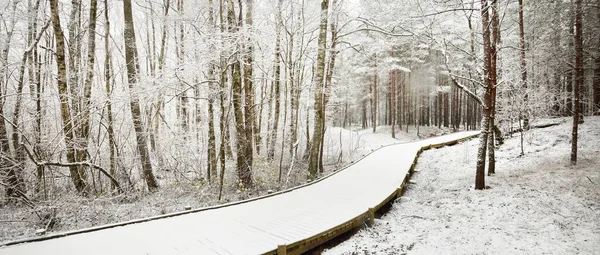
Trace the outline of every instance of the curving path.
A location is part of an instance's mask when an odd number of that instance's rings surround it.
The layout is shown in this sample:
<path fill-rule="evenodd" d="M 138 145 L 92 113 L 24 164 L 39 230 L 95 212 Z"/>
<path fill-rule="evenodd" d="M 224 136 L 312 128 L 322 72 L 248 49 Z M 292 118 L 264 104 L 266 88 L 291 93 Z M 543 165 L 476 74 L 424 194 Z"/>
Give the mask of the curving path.
<path fill-rule="evenodd" d="M 349 167 L 307 185 L 268 196 L 235 203 L 111 225 L 53 235 L 35 239 L 6 243 L 0 246 L 0 255 L 45 254 L 49 255 L 92 254 L 240 254 L 298 254 L 308 250 L 366 222 L 372 221 L 373 213 L 386 203 L 402 193 L 404 185 L 410 176 L 418 155 L 425 149 L 440 147 L 447 144 L 453 144 L 477 135 L 478 131 L 456 133 L 415 142 L 387 146 L 377 150 Z"/>

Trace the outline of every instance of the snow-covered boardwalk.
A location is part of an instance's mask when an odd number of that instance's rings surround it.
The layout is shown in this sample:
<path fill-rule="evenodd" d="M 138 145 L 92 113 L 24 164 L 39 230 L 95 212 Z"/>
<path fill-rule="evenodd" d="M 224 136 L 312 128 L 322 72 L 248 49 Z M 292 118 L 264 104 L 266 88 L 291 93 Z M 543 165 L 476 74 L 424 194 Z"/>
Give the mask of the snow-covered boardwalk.
<path fill-rule="evenodd" d="M 387 146 L 375 151 L 363 159 L 348 167 L 314 183 L 266 197 L 236 203 L 125 223 L 112 225 L 60 234 L 26 242 L 14 242 L 0 247 L 0 254 L 5 255 L 45 254 L 50 255 L 89 254 L 237 254 L 276 254 L 297 254 L 306 251 L 369 220 L 372 212 L 377 210 L 387 202 L 400 194 L 418 156 L 422 150 L 466 139 L 479 133 L 474 131 L 456 133 L 415 142 Z"/>

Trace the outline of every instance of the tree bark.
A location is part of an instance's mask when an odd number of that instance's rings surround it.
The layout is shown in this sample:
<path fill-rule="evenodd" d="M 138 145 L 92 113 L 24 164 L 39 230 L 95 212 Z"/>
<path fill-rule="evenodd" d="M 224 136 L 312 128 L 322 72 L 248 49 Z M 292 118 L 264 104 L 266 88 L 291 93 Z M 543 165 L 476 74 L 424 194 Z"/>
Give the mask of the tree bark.
<path fill-rule="evenodd" d="M 50 3 L 53 26 L 56 42 L 56 59 L 58 71 L 57 80 L 61 110 L 61 114 L 67 154 L 67 161 L 71 163 L 76 162 L 76 152 L 74 146 L 74 137 L 71 113 L 71 108 L 69 104 L 69 94 L 67 82 L 67 71 L 65 57 L 65 38 L 60 23 L 58 4 L 58 0 L 51 0 Z M 85 196 L 89 194 L 89 188 L 85 181 L 85 173 L 80 171 L 80 168 L 76 165 L 69 166 L 71 180 L 79 193 Z"/>
<path fill-rule="evenodd" d="M 521 77 L 522 87 L 524 91 L 524 104 L 526 108 L 528 104 L 528 94 L 527 73 L 525 53 L 526 53 L 525 44 L 524 26 L 523 7 L 524 7 L 523 2 L 525 0 L 519 0 L 519 45 L 520 55 L 521 73 Z M 529 129 L 529 118 L 526 111 L 523 121 L 523 126 L 525 130 Z"/>
<path fill-rule="evenodd" d="M 245 93 L 244 112 L 245 132 L 246 146 L 245 155 L 246 161 L 249 166 L 253 166 L 254 143 L 253 141 L 255 137 L 256 123 L 256 113 L 254 102 L 254 79 L 253 75 L 254 55 L 254 47 L 252 37 L 248 35 L 248 39 L 246 43 L 246 50 L 244 56 L 244 95 Z M 253 28 L 253 0 L 246 0 L 246 25 L 251 32 Z"/>
<path fill-rule="evenodd" d="M 395 98 L 396 94 L 395 89 L 395 80 L 396 82 L 395 76 L 396 70 L 392 70 L 390 71 L 389 84 L 390 88 L 389 89 L 389 99 L 390 103 L 389 112 L 391 128 L 391 134 L 392 138 L 395 138 L 395 115 L 396 117 L 395 109 L 396 111 Z"/>
<path fill-rule="evenodd" d="M 372 129 L 374 134 L 376 131 L 378 120 L 378 73 L 377 56 L 375 53 L 374 60 L 374 67 L 373 82 L 372 87 L 373 85 L 372 94 L 372 116 L 371 114 L 372 122 Z"/>
<path fill-rule="evenodd" d="M 211 97 L 208 102 L 208 143 L 207 154 L 208 152 L 207 161 L 207 175 L 206 177 L 209 183 L 212 183 L 217 177 L 217 170 L 218 172 L 217 161 L 215 128 L 214 117 L 214 108 L 215 100 Z M 214 14 L 214 4 L 213 0 L 208 0 L 209 7 L 209 25 L 212 29 L 210 30 L 214 35 L 217 32 Z M 215 77 L 215 67 L 213 63 L 209 63 L 208 72 L 208 78 L 210 81 L 208 84 L 209 92 L 217 89 L 212 81 Z M 214 44 L 210 44 L 211 52 L 215 52 L 215 48 Z"/>
<path fill-rule="evenodd" d="M 593 103 L 595 107 L 593 109 L 593 114 L 598 116 L 599 114 L 600 116 L 600 36 L 598 36 L 598 40 L 596 46 L 595 68 L 594 70 L 593 93 Z M 600 8 L 596 8 L 597 10 L 597 26 L 600 27 Z"/>
<path fill-rule="evenodd" d="M 274 96 L 273 94 L 274 102 L 274 108 L 272 129 L 270 131 L 270 136 L 269 140 L 271 144 L 268 147 L 268 151 L 267 156 L 268 160 L 273 160 L 274 156 L 276 142 L 277 138 L 280 114 L 281 100 L 280 90 L 281 88 L 281 37 L 282 24 L 281 11 L 282 0 L 278 0 L 277 5 L 278 12 L 276 14 L 276 35 L 274 63 L 274 79 L 273 83 L 274 89 Z"/>
<path fill-rule="evenodd" d="M 149 153 L 147 139 L 144 124 L 142 121 L 142 114 L 138 97 L 135 93 L 135 89 L 139 80 L 139 63 L 135 36 L 135 32 L 132 14 L 131 0 L 123 0 L 124 21 L 125 56 L 130 98 L 130 109 L 133 121 L 134 128 L 136 135 L 137 150 L 140 155 L 140 162 L 142 165 L 142 170 L 143 176 L 149 190 L 155 192 L 158 188 L 158 184 L 154 175 Z"/>
<path fill-rule="evenodd" d="M 97 0 L 90 0 L 90 11 L 88 31 L 88 46 L 87 53 L 88 63 L 84 87 L 83 97 L 81 99 L 81 117 L 80 146 L 77 152 L 77 161 L 88 161 L 88 149 L 91 115 L 91 102 L 90 102 L 92 90 L 92 84 L 94 75 L 95 53 L 96 22 L 97 20 Z M 85 171 L 85 169 L 80 165 L 80 171 Z"/>
<path fill-rule="evenodd" d="M 246 157 L 247 150 L 247 146 L 251 146 L 251 141 L 246 140 L 246 126 L 250 123 L 245 123 L 243 99 L 244 95 L 242 86 L 241 67 L 240 61 L 234 56 L 235 61 L 231 64 L 232 80 L 233 104 L 235 121 L 236 137 L 236 150 L 237 148 L 236 162 L 238 178 L 245 187 L 252 187 L 252 161 Z M 227 14 L 229 26 L 229 32 L 234 33 L 238 31 L 239 24 L 236 24 L 234 5 L 233 0 L 228 0 L 228 10 Z M 237 48 L 241 48 L 239 44 Z M 240 12 L 242 7 L 240 6 Z"/>
<path fill-rule="evenodd" d="M 491 62 L 492 55 L 490 37 L 490 27 L 489 10 L 487 0 L 481 0 L 481 7 L 483 38 L 484 62 L 484 80 L 485 86 L 483 110 L 483 120 L 481 126 L 481 132 L 477 157 L 476 172 L 475 189 L 480 190 L 485 189 L 485 166 L 487 147 L 487 142 L 489 135 L 489 131 L 492 106 L 491 87 L 492 89 L 492 77 L 490 72 L 492 69 Z"/>
<path fill-rule="evenodd" d="M 491 61 L 489 73 L 491 78 L 490 90 L 491 103 L 489 127 L 488 128 L 489 132 L 488 143 L 488 175 L 495 175 L 495 142 L 493 128 L 495 125 L 496 99 L 497 89 L 496 91 L 497 81 L 497 67 L 498 49 L 498 45 L 500 41 L 499 16 L 499 10 L 497 1 L 494 1 L 492 5 L 493 14 L 491 19 L 491 40 L 490 44 L 491 57 L 490 61 Z"/>
<path fill-rule="evenodd" d="M 577 162 L 578 132 L 578 127 L 580 120 L 580 91 L 583 84 L 584 75 L 583 66 L 583 24 L 582 18 L 583 14 L 582 5 L 582 0 L 576 0 L 575 21 L 575 32 L 574 36 L 575 54 L 575 76 L 574 99 L 574 106 L 572 135 L 571 156 L 571 164 L 575 166 Z"/>
<path fill-rule="evenodd" d="M 308 168 L 311 180 L 317 178 L 317 173 L 321 170 L 320 167 L 322 160 L 320 153 L 321 145 L 324 135 L 321 128 L 324 124 L 325 119 L 325 115 L 323 102 L 324 98 L 324 82 L 325 60 L 327 35 L 328 13 L 329 0 L 322 0 L 321 5 L 320 24 L 318 41 L 317 62 L 316 75 L 314 85 L 315 94 L 314 96 L 315 100 L 314 117 L 314 126 L 311 145 Z"/>

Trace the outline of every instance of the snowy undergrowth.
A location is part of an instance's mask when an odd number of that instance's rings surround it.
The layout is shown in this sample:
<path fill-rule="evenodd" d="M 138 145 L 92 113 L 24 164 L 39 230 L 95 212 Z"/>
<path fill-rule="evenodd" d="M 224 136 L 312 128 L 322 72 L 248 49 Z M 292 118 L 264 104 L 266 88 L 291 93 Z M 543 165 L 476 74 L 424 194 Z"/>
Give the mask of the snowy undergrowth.
<path fill-rule="evenodd" d="M 126 221 L 181 211 L 187 206 L 197 208 L 237 201 L 267 194 L 271 191 L 276 191 L 300 185 L 307 182 L 306 164 L 298 158 L 291 169 L 288 148 L 284 148 L 284 157 L 279 167 L 281 148 L 277 148 L 274 161 L 269 162 L 263 155 L 255 158 L 253 175 L 255 182 L 255 187 L 248 189 L 239 186 L 236 181 L 234 160 L 228 160 L 222 199 L 218 199 L 219 188 L 216 183 L 210 184 L 198 176 L 205 176 L 201 172 L 189 177 L 182 175 L 182 171 L 172 171 L 156 170 L 161 188 L 155 193 L 148 193 L 142 190 L 135 191 L 125 195 L 96 197 L 88 199 L 77 196 L 72 189 L 61 192 L 61 196 L 51 198 L 45 201 L 37 200 L 33 208 L 22 205 L 0 205 L 0 242 L 33 237 L 37 229 L 48 228 L 50 233 L 55 233 Z M 440 135 L 449 131 L 431 127 L 420 127 L 419 136 L 413 126 L 397 132 L 397 139 L 391 138 L 389 126 L 381 126 L 375 134 L 369 129 L 329 127 L 326 132 L 324 148 L 324 167 L 327 174 L 363 157 L 372 151 L 385 145 L 416 140 L 425 137 Z M 298 157 L 302 154 L 305 148 L 299 144 L 298 149 Z M 280 168 L 282 172 L 282 182 L 278 181 Z"/>
<path fill-rule="evenodd" d="M 403 197 L 395 202 L 389 212 L 376 222 L 374 227 L 362 229 L 350 239 L 327 251 L 326 254 L 572 254 L 600 254 L 600 148 L 600 117 L 589 117 L 580 128 L 578 166 L 570 166 L 570 121 L 566 118 L 560 126 L 528 131 L 525 135 L 525 156 L 520 156 L 520 141 L 517 134 L 497 150 L 497 175 L 485 179 L 491 189 L 480 191 L 473 190 L 477 141 L 473 140 L 459 145 L 424 152 L 418 162 L 417 173 L 412 177 L 416 184 L 411 184 Z"/>

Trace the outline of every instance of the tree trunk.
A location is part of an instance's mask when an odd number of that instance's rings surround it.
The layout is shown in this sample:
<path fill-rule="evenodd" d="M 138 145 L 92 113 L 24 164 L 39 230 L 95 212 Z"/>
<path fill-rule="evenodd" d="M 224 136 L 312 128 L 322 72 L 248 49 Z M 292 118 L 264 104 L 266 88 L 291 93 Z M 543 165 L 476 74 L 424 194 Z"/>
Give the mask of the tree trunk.
<path fill-rule="evenodd" d="M 104 64 L 105 88 L 107 100 L 106 109 L 107 113 L 107 130 L 109 142 L 110 162 L 110 166 L 109 171 L 111 176 L 117 177 L 117 147 L 115 137 L 113 115 L 111 94 L 112 96 L 111 75 L 111 71 L 112 67 L 111 63 L 110 38 L 110 23 L 108 7 L 108 0 L 104 0 L 104 4 L 105 29 L 104 43 L 105 49 L 105 60 Z M 112 190 L 116 190 L 117 187 L 112 182 L 111 185 Z"/>
<path fill-rule="evenodd" d="M 56 59 L 58 71 L 57 82 L 59 94 L 59 98 L 61 107 L 61 114 L 67 154 L 67 161 L 71 163 L 76 162 L 76 154 L 74 146 L 74 138 L 71 114 L 71 108 L 69 104 L 69 96 L 67 81 L 67 73 L 65 57 L 65 50 L 64 35 L 61 27 L 58 6 L 58 0 L 51 0 L 50 3 L 53 26 L 56 42 Z M 89 188 L 85 182 L 85 173 L 80 171 L 76 165 L 69 166 L 71 179 L 77 191 L 81 194 L 85 196 L 89 194 Z"/>
<path fill-rule="evenodd" d="M 320 155 L 321 144 L 324 136 L 322 126 L 324 126 L 325 119 L 324 104 L 324 83 L 325 61 L 327 34 L 328 10 L 329 0 L 323 0 L 321 4 L 320 25 L 318 41 L 317 66 L 316 75 L 314 85 L 315 94 L 314 125 L 309 160 L 308 169 L 311 179 L 315 179 L 320 170 L 320 166 L 322 162 Z"/>
<path fill-rule="evenodd" d="M 150 158 L 144 124 L 142 120 L 142 115 L 138 97 L 134 92 L 136 86 L 139 80 L 139 60 L 137 54 L 137 49 L 135 37 L 135 33 L 132 14 L 131 0 L 123 0 L 124 10 L 124 29 L 125 51 L 125 56 L 130 97 L 130 107 L 134 128 L 136 135 L 137 150 L 140 155 L 140 162 L 142 165 L 142 173 L 149 190 L 154 191 L 158 189 L 158 185 L 154 175 Z"/>
<path fill-rule="evenodd" d="M 88 149 L 91 115 L 91 101 L 90 103 L 92 89 L 92 85 L 94 73 L 95 53 L 95 45 L 97 13 L 97 0 L 91 0 L 90 5 L 90 12 L 88 32 L 88 42 L 87 57 L 88 59 L 86 76 L 85 80 L 83 97 L 81 99 L 81 126 L 80 137 L 79 139 L 81 144 L 79 149 L 77 151 L 77 161 L 83 162 L 88 160 Z M 85 171 L 82 166 L 79 171 Z"/>
<path fill-rule="evenodd" d="M 524 104 L 526 108 L 528 104 L 527 77 L 527 73 L 525 53 L 526 49 L 525 48 L 524 22 L 523 13 L 523 0 L 519 0 L 519 46 L 520 54 L 521 74 L 521 78 L 522 86 L 524 93 Z M 523 118 L 523 125 L 525 130 L 529 129 L 529 118 L 527 112 Z"/>
<path fill-rule="evenodd" d="M 270 131 L 270 137 L 269 139 L 271 144 L 268 147 L 268 152 L 267 156 L 268 160 L 273 160 L 274 156 L 276 142 L 277 138 L 281 103 L 280 96 L 281 70 L 281 29 L 282 24 L 281 11 L 282 0 L 278 0 L 277 5 L 278 12 L 276 14 L 276 34 L 274 68 L 274 96 L 273 94 L 274 102 L 274 111 L 272 128 Z"/>
<path fill-rule="evenodd" d="M 391 72 L 390 70 L 390 76 L 389 87 L 390 85 L 389 92 L 389 100 L 390 104 L 389 111 L 390 120 L 391 128 L 391 134 L 392 138 L 395 138 L 395 115 L 396 117 L 395 109 L 396 111 L 395 98 L 396 94 L 395 89 L 395 82 L 396 80 L 395 75 L 396 71 L 392 70 Z"/>
<path fill-rule="evenodd" d="M 372 93 L 372 113 L 371 117 L 372 119 L 372 123 L 373 133 L 377 132 L 376 131 L 378 121 L 378 76 L 377 55 L 375 55 L 374 60 L 375 67 L 374 65 L 373 83 L 372 86 L 373 86 Z"/>
<path fill-rule="evenodd" d="M 245 130 L 246 147 L 245 154 L 246 161 L 249 166 L 253 165 L 254 142 L 256 126 L 256 113 L 254 102 L 254 81 L 253 72 L 254 50 L 252 38 L 249 37 L 246 44 L 246 48 L 244 66 L 244 91 L 245 95 L 244 110 L 244 121 L 246 125 Z M 253 28 L 253 0 L 246 0 L 246 25 L 251 31 Z"/>
<path fill-rule="evenodd" d="M 247 146 L 251 146 L 251 141 L 246 140 L 246 126 L 251 124 L 246 122 L 245 124 L 243 99 L 244 95 L 242 86 L 241 67 L 240 61 L 236 59 L 231 66 L 232 76 L 232 84 L 234 116 L 235 118 L 237 162 L 237 170 L 238 178 L 245 187 L 252 187 L 252 162 L 246 156 L 247 150 Z M 235 20 L 235 14 L 233 0 L 228 0 L 228 8 L 227 17 L 229 25 L 229 32 L 234 33 L 238 31 L 238 25 Z M 240 12 L 242 7 L 240 6 Z"/>
<path fill-rule="evenodd" d="M 488 130 L 489 131 L 488 144 L 488 175 L 495 175 L 495 142 L 493 128 L 495 125 L 496 99 L 496 95 L 497 77 L 497 65 L 498 49 L 498 45 L 500 41 L 499 18 L 499 9 L 497 5 L 497 1 L 494 1 L 492 7 L 493 13 L 492 17 L 491 32 L 491 40 L 490 45 L 491 57 L 490 61 L 491 61 L 489 73 L 491 78 L 490 91 L 491 95 L 491 101 L 490 118 Z"/>
<path fill-rule="evenodd" d="M 600 115 L 600 37 L 599 35 L 598 40 L 596 47 L 595 67 L 594 71 L 593 92 L 593 106 L 594 104 L 593 113 L 595 115 Z M 600 8 L 596 8 L 597 10 L 597 26 L 600 27 Z"/>
<path fill-rule="evenodd" d="M 485 189 L 485 166 L 487 147 L 487 142 L 489 135 L 489 131 L 492 107 L 492 102 L 491 89 L 493 85 L 491 72 L 492 68 L 492 52 L 490 38 L 490 29 L 489 12 L 487 0 L 481 0 L 481 9 L 482 21 L 483 39 L 484 61 L 484 82 L 485 86 L 483 110 L 483 120 L 481 126 L 481 132 L 477 157 L 476 172 L 475 189 L 480 190 Z"/>
<path fill-rule="evenodd" d="M 580 91 L 583 84 L 584 75 L 583 64 L 583 35 L 582 31 L 583 29 L 582 18 L 583 14 L 582 5 L 582 0 L 576 0 L 575 21 L 575 32 L 574 36 L 575 54 L 575 77 L 574 100 L 574 107 L 573 122 L 572 135 L 571 158 L 571 164 L 576 165 L 577 161 L 578 131 L 578 127 L 580 120 Z"/>

